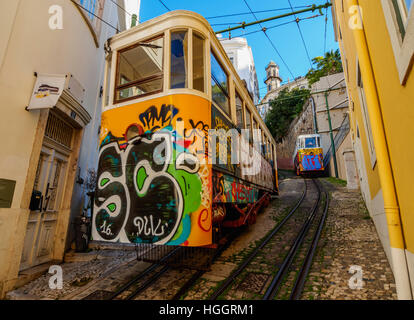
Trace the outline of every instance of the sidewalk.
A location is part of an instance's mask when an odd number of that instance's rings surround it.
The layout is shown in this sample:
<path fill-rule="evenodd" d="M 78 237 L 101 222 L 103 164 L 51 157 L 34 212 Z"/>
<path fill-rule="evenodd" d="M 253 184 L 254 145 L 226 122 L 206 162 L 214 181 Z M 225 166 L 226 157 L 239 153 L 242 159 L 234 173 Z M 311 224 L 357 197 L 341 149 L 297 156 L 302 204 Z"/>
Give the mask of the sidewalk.
<path fill-rule="evenodd" d="M 392 272 L 373 222 L 369 215 L 359 191 L 351 191 L 340 185 L 330 183 L 325 179 L 321 179 L 325 188 L 331 192 L 331 200 L 327 220 L 316 255 L 305 286 L 305 291 L 301 299 L 340 300 L 379 300 L 397 299 L 395 284 Z M 358 287 L 357 279 L 358 275 L 356 271 L 360 268 L 362 272 L 362 288 L 350 289 L 349 282 L 351 278 L 351 286 Z M 353 273 L 349 273 L 351 266 L 355 266 Z"/>

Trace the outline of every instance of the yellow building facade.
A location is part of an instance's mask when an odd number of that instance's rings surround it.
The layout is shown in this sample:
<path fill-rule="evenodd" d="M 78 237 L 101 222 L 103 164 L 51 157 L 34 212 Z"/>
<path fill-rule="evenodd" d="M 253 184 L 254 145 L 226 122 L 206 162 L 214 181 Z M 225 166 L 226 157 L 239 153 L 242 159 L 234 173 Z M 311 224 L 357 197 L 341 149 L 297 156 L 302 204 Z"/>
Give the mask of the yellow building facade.
<path fill-rule="evenodd" d="M 412 69 L 414 53 L 414 17 L 411 0 L 333 0 L 333 8 L 334 28 L 340 47 L 350 102 L 350 123 L 362 193 L 394 273 L 399 299 L 412 299 L 414 288 L 414 208 L 412 188 L 414 174 L 411 160 L 414 155 L 414 151 L 409 144 L 414 134 L 414 73 Z"/>

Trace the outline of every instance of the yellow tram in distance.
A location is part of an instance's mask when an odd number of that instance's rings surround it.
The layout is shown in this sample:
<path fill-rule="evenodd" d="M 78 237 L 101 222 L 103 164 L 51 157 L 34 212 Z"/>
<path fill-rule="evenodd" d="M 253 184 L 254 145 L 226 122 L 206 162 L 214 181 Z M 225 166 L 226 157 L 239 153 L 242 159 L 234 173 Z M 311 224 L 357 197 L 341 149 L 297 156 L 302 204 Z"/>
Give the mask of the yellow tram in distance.
<path fill-rule="evenodd" d="M 224 228 L 232 228 L 254 223 L 257 212 L 269 203 L 270 195 L 278 192 L 276 157 L 276 144 L 254 105 L 252 99 L 209 24 L 202 16 L 192 12 L 179 10 L 167 13 L 116 35 L 107 41 L 103 108 L 100 133 L 98 173 L 92 225 L 92 239 L 112 242 L 188 246 L 214 246 L 214 234 Z M 242 135 L 241 132 L 257 133 L 255 137 Z M 262 143 L 254 143 L 258 138 Z"/>
<path fill-rule="evenodd" d="M 300 135 L 297 137 L 293 161 L 297 176 L 301 175 L 320 174 L 324 172 L 323 157 L 323 150 L 321 147 L 321 139 L 319 134 L 308 134 L 306 135 Z"/>

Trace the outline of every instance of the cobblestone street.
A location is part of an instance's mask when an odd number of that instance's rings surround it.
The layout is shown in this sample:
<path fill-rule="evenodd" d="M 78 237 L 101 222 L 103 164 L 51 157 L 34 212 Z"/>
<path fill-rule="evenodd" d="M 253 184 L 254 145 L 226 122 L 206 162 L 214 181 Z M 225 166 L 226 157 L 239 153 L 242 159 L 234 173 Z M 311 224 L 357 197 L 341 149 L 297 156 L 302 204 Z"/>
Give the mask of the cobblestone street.
<path fill-rule="evenodd" d="M 330 205 L 327 220 L 305 288 L 302 299 L 344 300 L 365 299 L 396 299 L 396 294 L 393 276 L 374 226 L 366 210 L 359 191 L 350 191 L 337 183 L 322 179 L 325 190 L 330 190 Z M 85 253 L 69 253 L 66 257 L 67 262 L 62 264 L 63 274 L 63 289 L 53 290 L 48 285 L 51 275 L 47 273 L 33 281 L 7 295 L 7 299 L 82 299 L 89 296 L 95 298 L 113 292 L 123 284 L 147 267 L 148 263 L 136 261 L 137 253 L 132 250 L 108 250 L 102 249 Z M 210 271 L 206 272 L 184 297 L 185 300 L 207 299 L 217 285 L 226 278 L 268 232 L 277 225 L 286 213 L 299 199 L 304 187 L 303 180 L 295 178 L 288 178 L 281 181 L 281 193 L 264 212 L 259 215 L 256 224 L 243 232 L 230 246 L 212 266 Z M 259 261 L 253 262 L 249 269 L 251 271 L 237 283 L 237 290 L 226 299 L 260 299 L 260 293 L 269 283 L 272 267 L 262 254 Z M 349 286 L 349 281 L 353 274 L 349 273 L 350 266 L 360 266 L 362 271 L 362 288 L 352 290 Z M 147 298 L 152 299 L 165 299 L 172 296 L 163 286 L 154 288 Z M 279 247 L 284 248 L 291 244 L 282 233 L 271 245 L 275 248 Z M 166 281 L 170 289 L 179 287 L 182 276 L 170 276 Z"/>

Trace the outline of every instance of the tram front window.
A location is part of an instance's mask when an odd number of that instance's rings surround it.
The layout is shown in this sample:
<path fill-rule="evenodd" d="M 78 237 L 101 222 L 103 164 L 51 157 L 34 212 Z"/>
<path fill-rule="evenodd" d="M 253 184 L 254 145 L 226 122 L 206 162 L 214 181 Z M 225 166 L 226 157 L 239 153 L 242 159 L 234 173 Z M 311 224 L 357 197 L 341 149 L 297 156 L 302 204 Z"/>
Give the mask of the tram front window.
<path fill-rule="evenodd" d="M 162 90 L 163 78 L 163 37 L 159 37 L 154 39 L 136 44 L 119 52 L 117 74 L 116 80 L 115 97 L 116 102 L 133 98 L 143 95 L 159 92 Z"/>
<path fill-rule="evenodd" d="M 316 146 L 316 138 L 314 137 L 310 138 L 306 138 L 305 141 L 305 148 L 315 148 Z"/>

